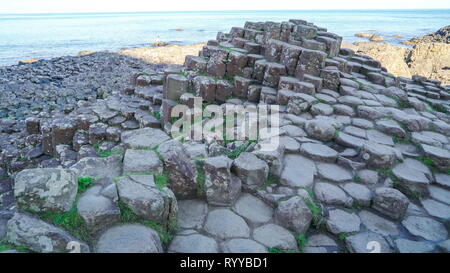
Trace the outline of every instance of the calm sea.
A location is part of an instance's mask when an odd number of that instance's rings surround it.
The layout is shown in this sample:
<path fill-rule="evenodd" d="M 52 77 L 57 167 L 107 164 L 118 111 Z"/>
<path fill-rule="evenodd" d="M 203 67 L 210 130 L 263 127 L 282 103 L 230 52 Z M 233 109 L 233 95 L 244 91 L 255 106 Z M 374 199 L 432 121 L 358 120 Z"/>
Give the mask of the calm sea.
<path fill-rule="evenodd" d="M 90 50 L 95 51 L 106 50 L 115 51 L 125 47 L 137 47 L 148 46 L 159 37 L 161 41 L 180 44 L 189 44 L 206 41 L 215 38 L 217 31 L 228 31 L 233 26 L 243 26 L 245 21 L 285 21 L 292 18 L 305 19 L 312 22 L 344 37 L 344 40 L 351 42 L 359 39 L 353 36 L 357 32 L 375 32 L 387 37 L 388 42 L 398 43 L 403 40 L 435 31 L 441 27 L 450 24 L 450 10 L 354 10 L 352 11 L 221 11 L 199 12 L 170 12 L 61 14 L 11 15 L 0 15 L 0 66 L 16 64 L 20 60 L 32 58 L 48 58 L 66 55 L 74 55 L 83 50 Z M 395 34 L 402 35 L 401 39 L 388 37 Z M 176 28 L 183 28 L 183 31 L 177 31 Z"/>

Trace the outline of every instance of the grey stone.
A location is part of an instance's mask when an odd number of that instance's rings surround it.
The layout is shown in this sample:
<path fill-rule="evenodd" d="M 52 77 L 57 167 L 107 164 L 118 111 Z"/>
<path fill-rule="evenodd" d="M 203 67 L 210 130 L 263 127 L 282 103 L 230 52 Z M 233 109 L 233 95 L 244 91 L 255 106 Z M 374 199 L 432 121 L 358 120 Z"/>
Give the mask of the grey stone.
<path fill-rule="evenodd" d="M 285 250 L 297 250 L 298 248 L 295 237 L 286 229 L 280 226 L 273 224 L 267 224 L 256 228 L 253 232 L 253 238 L 258 242 L 269 248 L 277 248 Z"/>
<path fill-rule="evenodd" d="M 60 253 L 67 252 L 69 249 L 70 243 L 79 244 L 80 248 L 79 247 L 80 252 L 86 253 L 89 252 L 89 248 L 87 244 L 78 240 L 65 231 L 30 215 L 21 213 L 15 213 L 13 217 L 7 222 L 7 235 L 6 237 L 7 241 L 15 245 L 23 246 L 35 252 L 52 253 Z"/>
<path fill-rule="evenodd" d="M 353 177 L 349 171 L 336 164 L 322 163 L 318 163 L 317 165 L 317 169 L 320 177 L 330 181 L 339 183 L 340 182 L 345 182 L 350 181 L 354 178 Z"/>
<path fill-rule="evenodd" d="M 165 169 L 170 171 L 168 172 L 169 180 L 169 186 L 176 196 L 181 199 L 192 198 L 196 196 L 198 188 L 197 181 L 197 169 L 192 159 L 191 159 L 183 145 L 178 141 L 173 140 L 160 144 L 157 150 L 159 155 L 163 160 Z"/>
<path fill-rule="evenodd" d="M 348 250 L 352 253 L 391 253 L 392 251 L 388 243 L 382 236 L 375 233 L 369 232 L 362 232 L 364 233 L 359 233 L 355 235 L 350 236 L 345 239 L 345 243 Z"/>
<path fill-rule="evenodd" d="M 309 157 L 314 160 L 328 162 L 332 163 L 335 162 L 338 154 L 336 151 L 326 145 L 313 143 L 305 143 L 301 145 L 301 152 L 308 157 Z"/>
<path fill-rule="evenodd" d="M 256 197 L 246 193 L 244 193 L 239 197 L 234 206 L 235 212 L 246 219 L 250 224 L 256 225 L 263 224 L 269 222 L 272 218 L 273 213 L 273 209 L 268 205 Z"/>
<path fill-rule="evenodd" d="M 439 202 L 432 199 L 427 199 L 423 200 L 422 198 L 421 203 L 427 212 L 432 216 L 439 218 L 443 220 L 447 220 L 450 219 L 450 206 L 444 204 Z"/>
<path fill-rule="evenodd" d="M 392 172 L 398 180 L 398 186 L 401 190 L 410 194 L 418 194 L 422 196 L 428 195 L 428 186 L 430 182 L 426 175 L 420 169 L 420 165 L 413 164 L 413 161 L 409 161 L 410 163 L 407 162 L 399 164 L 393 168 Z"/>
<path fill-rule="evenodd" d="M 121 178 L 117 183 L 117 187 L 120 200 L 126 204 L 133 212 L 144 219 L 156 221 L 162 223 L 172 223 L 177 219 L 178 208 L 177 201 L 172 191 L 166 187 L 156 186 L 153 175 L 129 175 Z"/>
<path fill-rule="evenodd" d="M 240 154 L 238 158 L 234 160 L 233 164 L 232 169 L 236 175 L 240 178 L 243 183 L 249 186 L 259 186 L 263 184 L 267 179 L 269 171 L 269 167 L 268 164 L 251 153 L 244 152 Z"/>
<path fill-rule="evenodd" d="M 376 125 L 379 130 L 387 134 L 403 138 L 406 136 L 406 132 L 405 131 L 396 121 L 392 120 L 381 120 L 376 122 Z"/>
<path fill-rule="evenodd" d="M 327 216 L 326 227 L 327 225 L 327 230 L 334 234 L 347 233 L 357 232 L 360 230 L 360 226 L 361 222 L 359 216 L 353 213 L 349 213 L 343 210 L 339 209 L 329 210 L 329 215 Z"/>
<path fill-rule="evenodd" d="M 284 185 L 294 187 L 309 187 L 313 184 L 316 168 L 314 162 L 300 155 L 293 155 L 290 154 L 285 156 L 284 163 L 284 168 L 281 174 L 280 182 Z"/>
<path fill-rule="evenodd" d="M 443 252 L 448 253 L 450 253 L 450 240 L 445 240 L 447 241 L 444 241 L 438 244 L 438 248 Z"/>
<path fill-rule="evenodd" d="M 285 201 L 281 201 L 278 206 L 275 212 L 275 219 L 277 223 L 284 227 L 294 231 L 300 234 L 304 233 L 309 227 L 311 223 L 312 218 L 312 214 L 310 210 L 303 200 L 300 197 L 296 196 Z"/>
<path fill-rule="evenodd" d="M 24 170 L 16 175 L 14 185 L 14 195 L 19 209 L 30 209 L 36 212 L 45 212 L 50 211 L 63 212 L 68 211 L 71 209 L 77 193 L 77 183 L 75 174 L 73 171 L 60 169 L 30 169 L 28 170 Z"/>
<path fill-rule="evenodd" d="M 350 197 L 341 189 L 338 186 L 327 183 L 323 183 L 321 182 L 315 184 L 314 191 L 317 198 L 322 202 L 328 205 L 340 205 L 344 206 L 349 207 L 353 204 L 353 201 L 351 197 Z"/>
<path fill-rule="evenodd" d="M 145 128 L 141 129 L 134 130 L 122 132 L 121 139 L 124 145 L 128 148 L 137 149 L 148 148 L 152 148 L 156 147 L 162 143 L 170 140 L 170 137 L 160 129 L 152 128 Z"/>
<path fill-rule="evenodd" d="M 367 169 L 363 170 L 360 170 L 358 173 L 358 177 L 360 178 L 360 182 L 367 185 L 374 185 L 378 183 L 379 175 L 378 177 L 378 172 L 372 170 L 368 170 Z"/>
<path fill-rule="evenodd" d="M 215 205 L 220 205 L 224 206 L 233 204 L 239 194 L 241 190 L 241 183 L 240 179 L 232 174 L 230 170 L 232 165 L 232 160 L 224 156 L 220 156 L 216 157 L 212 157 L 204 159 L 205 180 L 207 203 Z"/>
<path fill-rule="evenodd" d="M 435 174 L 436 183 L 445 188 L 450 189 L 450 175 L 446 174 L 445 174 L 437 173 L 439 174 Z"/>
<path fill-rule="evenodd" d="M 208 208 L 207 204 L 203 201 L 199 200 L 179 200 L 178 203 L 179 210 L 178 213 L 178 219 L 177 223 L 179 227 L 184 228 L 191 228 L 198 229 L 202 227 L 205 220 L 208 212 Z"/>
<path fill-rule="evenodd" d="M 374 193 L 373 204 L 373 208 L 381 213 L 390 217 L 394 219 L 401 219 L 406 213 L 409 203 L 408 198 L 399 191 L 391 188 L 382 187 L 376 189 Z"/>
<path fill-rule="evenodd" d="M 394 150 L 388 146 L 380 144 L 373 142 L 368 142 L 364 145 L 362 153 L 363 157 L 368 157 L 367 162 L 369 167 L 375 168 L 388 169 L 392 167 L 395 163 L 396 155 Z"/>
<path fill-rule="evenodd" d="M 305 129 L 308 135 L 309 136 L 317 139 L 323 141 L 328 141 L 332 139 L 334 135 L 336 130 L 333 126 L 333 125 L 330 121 L 320 118 L 321 119 L 316 119 L 308 121 L 305 126 Z"/>
<path fill-rule="evenodd" d="M 83 158 L 70 168 L 75 172 L 77 177 L 93 177 L 97 178 L 110 177 L 116 177 L 122 175 L 123 168 L 122 165 L 122 155 L 114 155 L 104 158 L 97 158 L 89 157 Z"/>
<path fill-rule="evenodd" d="M 448 205 L 450 205 L 450 191 L 446 190 L 436 186 L 429 186 L 429 188 L 430 196 L 434 199 Z"/>
<path fill-rule="evenodd" d="M 440 171 L 446 172 L 449 168 L 450 170 L 450 152 L 446 150 L 436 147 L 424 144 L 421 145 L 421 146 L 426 156 L 430 157 L 433 162 Z"/>
<path fill-rule="evenodd" d="M 260 244 L 255 241 L 248 239 L 231 239 L 221 244 L 221 246 L 223 253 L 268 253 L 267 248 Z"/>
<path fill-rule="evenodd" d="M 427 253 L 432 252 L 435 248 L 432 244 L 425 242 L 421 242 L 404 239 L 396 239 L 395 242 L 399 252 L 402 253 Z"/>
<path fill-rule="evenodd" d="M 364 210 L 359 213 L 359 216 L 362 222 L 366 227 L 369 230 L 376 233 L 386 236 L 392 235 L 393 236 L 399 235 L 399 230 L 394 222 L 379 216 L 369 211 L 365 210 Z"/>
<path fill-rule="evenodd" d="M 156 231 L 148 227 L 138 224 L 129 224 L 125 225 L 117 226 L 109 229 L 101 235 L 95 246 L 96 253 L 162 253 L 163 251 L 160 239 Z"/>
<path fill-rule="evenodd" d="M 417 216 L 410 216 L 403 220 L 402 224 L 412 235 L 420 237 L 430 241 L 441 241 L 446 239 L 448 235 L 447 231 L 444 225 L 430 218 Z"/>
<path fill-rule="evenodd" d="M 114 201 L 107 197 L 101 194 L 102 186 L 93 186 L 86 191 L 80 198 L 77 204 L 77 209 L 78 213 L 83 219 L 86 223 L 89 229 L 94 233 L 95 233 L 115 223 L 120 221 L 120 211 L 117 205 Z"/>
<path fill-rule="evenodd" d="M 174 253 L 219 253 L 219 247 L 216 241 L 212 238 L 197 233 L 185 236 L 175 236 L 171 242 L 167 252 Z"/>
<path fill-rule="evenodd" d="M 366 186 L 356 183 L 350 182 L 352 183 L 346 183 L 341 186 L 347 194 L 351 196 L 354 200 L 354 202 L 361 206 L 370 206 L 372 198 L 372 193 Z"/>
<path fill-rule="evenodd" d="M 221 239 L 242 238 L 250 238 L 250 230 L 244 219 L 228 209 L 217 209 L 209 212 L 205 224 L 205 231 L 212 235 L 217 237 Z"/>
<path fill-rule="evenodd" d="M 139 150 L 127 149 L 124 156 L 123 165 L 123 173 L 149 172 L 158 173 L 162 173 L 163 169 L 163 164 L 156 153 L 150 150 Z"/>

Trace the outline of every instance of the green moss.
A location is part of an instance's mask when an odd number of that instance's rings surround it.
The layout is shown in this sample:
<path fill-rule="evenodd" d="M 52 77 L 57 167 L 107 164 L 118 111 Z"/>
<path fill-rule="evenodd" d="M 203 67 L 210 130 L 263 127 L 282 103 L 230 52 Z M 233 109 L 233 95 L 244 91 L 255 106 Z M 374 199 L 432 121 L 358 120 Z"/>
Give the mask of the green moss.
<path fill-rule="evenodd" d="M 356 175 L 355 175 L 353 180 L 354 180 L 355 183 L 360 183 L 361 181 L 361 180 L 360 176 Z"/>
<path fill-rule="evenodd" d="M 334 133 L 333 138 L 337 139 L 339 136 L 340 131 L 336 129 Z"/>
<path fill-rule="evenodd" d="M 352 232 L 350 233 L 340 233 L 338 236 L 338 238 L 339 240 L 344 242 L 348 237 L 356 234 L 356 232 Z"/>
<path fill-rule="evenodd" d="M 0 240 L 0 252 L 8 250 L 15 250 L 19 252 L 30 252 L 32 251 L 27 248 L 22 246 L 17 246 L 9 243 L 5 240 Z"/>
<path fill-rule="evenodd" d="M 376 171 L 381 175 L 385 177 L 391 177 L 393 176 L 392 169 L 377 169 Z"/>
<path fill-rule="evenodd" d="M 128 177 L 132 175 L 153 175 L 155 184 L 158 189 L 158 190 L 162 191 L 168 184 L 170 179 L 166 173 L 160 174 L 152 172 L 134 172 L 132 173 L 126 173 L 121 176 L 113 178 L 114 183 L 115 182 L 118 182 L 121 178 L 126 177 Z"/>
<path fill-rule="evenodd" d="M 430 168 L 431 171 L 435 173 L 438 172 L 439 172 L 439 170 L 431 158 L 423 156 L 416 158 L 423 163 L 425 165 Z"/>
<path fill-rule="evenodd" d="M 304 252 L 303 251 L 307 243 L 307 239 L 305 235 L 306 234 L 301 234 L 297 236 L 296 235 L 296 239 L 298 247 L 300 252 Z"/>
<path fill-rule="evenodd" d="M 296 251 L 294 250 L 285 250 L 277 248 L 268 248 L 268 252 L 271 253 L 296 253 Z"/>
<path fill-rule="evenodd" d="M 316 203 L 306 198 L 304 198 L 305 205 L 308 207 L 312 214 L 312 222 L 314 226 L 319 226 L 322 221 L 322 215 L 323 213 L 321 208 L 315 204 Z"/>
<path fill-rule="evenodd" d="M 260 186 L 257 188 L 263 190 L 270 186 L 279 184 L 279 179 L 275 177 L 271 172 L 270 174 L 269 172 L 268 177 L 261 186 Z"/>
<path fill-rule="evenodd" d="M 52 212 L 39 213 L 38 216 L 45 221 L 49 222 L 66 230 L 71 234 L 82 241 L 89 242 L 93 239 L 92 238 L 88 228 L 85 222 L 78 213 L 76 204 L 78 203 L 79 197 L 80 195 L 78 194 L 74 203 L 72 207 L 68 212 L 64 212 L 60 213 Z"/>
<path fill-rule="evenodd" d="M 400 138 L 396 136 L 393 136 L 392 139 L 395 144 L 411 144 L 411 141 L 409 139 L 405 138 Z"/>
<path fill-rule="evenodd" d="M 88 188 L 92 186 L 92 182 L 96 179 L 92 177 L 80 177 L 77 179 L 78 185 L 78 193 L 82 193 L 86 191 Z"/>
<path fill-rule="evenodd" d="M 161 120 L 161 115 L 160 111 L 154 111 L 152 114 L 156 119 Z"/>
<path fill-rule="evenodd" d="M 234 159 L 238 158 L 240 154 L 246 151 L 247 149 L 251 144 L 256 142 L 256 140 L 251 140 L 247 142 L 249 143 L 243 144 L 241 145 L 233 150 L 233 151 L 226 153 L 226 157 L 227 155 L 229 158 L 234 160 Z M 226 141 L 225 139 L 225 143 L 227 143 Z"/>

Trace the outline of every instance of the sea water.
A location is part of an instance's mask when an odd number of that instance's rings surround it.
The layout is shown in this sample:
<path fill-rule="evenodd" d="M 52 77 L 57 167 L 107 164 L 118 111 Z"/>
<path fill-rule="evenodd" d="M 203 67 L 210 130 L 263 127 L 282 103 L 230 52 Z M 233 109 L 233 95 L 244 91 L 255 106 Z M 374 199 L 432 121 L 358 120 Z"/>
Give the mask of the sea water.
<path fill-rule="evenodd" d="M 433 32 L 450 23 L 450 10 L 345 10 L 333 11 L 319 10 L 287 11 L 222 11 L 112 13 L 58 14 L 30 14 L 0 15 L 0 66 L 16 64 L 21 60 L 32 58 L 49 58 L 67 55 L 74 55 L 83 50 L 98 51 L 104 50 L 115 51 L 125 48 L 142 47 L 149 46 L 157 40 L 175 44 L 191 44 L 215 38 L 218 31 L 228 32 L 231 27 L 244 25 L 245 21 L 286 21 L 290 19 L 304 19 L 326 28 L 330 31 L 342 36 L 345 41 L 351 42 L 364 39 L 353 36 L 358 32 L 370 32 L 377 33 L 385 37 L 386 41 L 397 44 L 403 40 Z M 393 35 L 400 35 L 402 38 L 394 38 Z M 180 28 L 184 30 L 175 30 Z"/>

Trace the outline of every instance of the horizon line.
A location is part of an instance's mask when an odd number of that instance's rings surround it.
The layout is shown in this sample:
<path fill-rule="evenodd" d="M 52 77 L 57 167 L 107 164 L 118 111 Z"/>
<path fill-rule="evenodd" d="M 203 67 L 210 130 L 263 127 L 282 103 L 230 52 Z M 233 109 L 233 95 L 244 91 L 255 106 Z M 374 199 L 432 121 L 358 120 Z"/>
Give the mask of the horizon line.
<path fill-rule="evenodd" d="M 293 10 L 281 9 L 271 9 L 263 10 L 265 9 L 257 10 L 246 9 L 238 10 L 227 9 L 221 10 L 173 10 L 145 11 L 103 11 L 81 12 L 59 12 L 41 13 L 43 12 L 35 13 L 31 12 L 19 13 L 0 13 L 0 15 L 49 15 L 56 14 L 54 15 L 67 14 L 67 15 L 74 14 L 106 14 L 141 13 L 154 13 L 177 12 L 187 12 L 185 13 L 193 12 L 191 13 L 200 12 L 240 12 L 244 11 L 251 12 L 277 11 L 288 11 L 292 12 L 301 11 L 403 11 L 401 10 L 408 11 L 416 10 L 419 11 L 430 11 L 435 10 L 450 11 L 450 7 L 446 8 L 404 8 L 382 9 L 347 9 L 349 8 L 341 9 L 297 9 Z"/>

